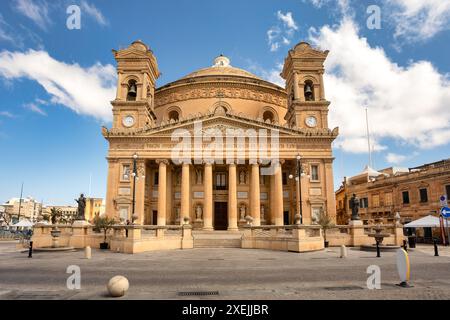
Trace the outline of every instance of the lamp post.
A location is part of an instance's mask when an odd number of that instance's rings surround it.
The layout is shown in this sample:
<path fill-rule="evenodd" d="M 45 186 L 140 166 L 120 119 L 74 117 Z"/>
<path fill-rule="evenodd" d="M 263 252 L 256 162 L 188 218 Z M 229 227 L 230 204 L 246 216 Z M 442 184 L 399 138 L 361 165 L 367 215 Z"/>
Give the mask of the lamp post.
<path fill-rule="evenodd" d="M 296 201 L 297 212 L 299 215 L 299 217 L 296 216 L 296 220 L 299 219 L 301 225 L 303 222 L 302 201 L 301 179 L 303 174 L 301 159 L 301 157 L 299 153 L 296 158 L 296 174 L 295 172 L 296 190 L 297 194 Z M 290 174 L 289 177 L 290 179 L 294 179 L 294 175 Z"/>

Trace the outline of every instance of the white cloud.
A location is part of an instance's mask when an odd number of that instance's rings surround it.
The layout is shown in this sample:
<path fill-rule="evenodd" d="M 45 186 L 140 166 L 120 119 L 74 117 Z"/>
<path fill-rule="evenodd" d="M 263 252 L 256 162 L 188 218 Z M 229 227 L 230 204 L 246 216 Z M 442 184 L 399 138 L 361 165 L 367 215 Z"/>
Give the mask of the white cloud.
<path fill-rule="evenodd" d="M 0 116 L 8 118 L 15 118 L 15 115 L 8 111 L 0 111 Z"/>
<path fill-rule="evenodd" d="M 395 32 L 394 37 L 403 39 L 412 42 L 423 41 L 431 38 L 441 31 L 450 29 L 450 0 L 384 0 L 386 5 L 385 12 L 390 12 L 389 17 L 395 25 Z"/>
<path fill-rule="evenodd" d="M 310 3 L 315 7 L 319 9 L 326 5 L 327 6 L 331 6 L 336 9 L 338 9 L 340 13 L 345 14 L 349 14 L 351 10 L 350 4 L 350 0 L 301 0 L 305 3 Z"/>
<path fill-rule="evenodd" d="M 292 13 L 290 12 L 286 12 L 288 13 L 284 14 L 280 11 L 278 11 L 277 14 L 277 18 L 282 21 L 287 29 L 290 30 L 288 29 L 298 30 L 298 27 L 292 16 Z"/>
<path fill-rule="evenodd" d="M 275 68 L 268 69 L 270 70 L 265 69 L 255 62 L 250 60 L 248 60 L 248 69 L 265 80 L 278 85 L 284 88 L 285 86 L 285 80 L 280 76 L 281 70 L 282 72 L 283 64 L 281 63 L 277 63 Z"/>
<path fill-rule="evenodd" d="M 15 9 L 30 19 L 39 26 L 42 30 L 47 30 L 48 25 L 52 23 L 49 17 L 49 8 L 47 2 L 43 1 L 27 0 L 15 0 Z"/>
<path fill-rule="evenodd" d="M 64 105 L 79 114 L 85 114 L 108 122 L 112 118 L 110 102 L 115 96 L 115 85 L 116 77 L 115 68 L 111 65 L 102 65 L 98 63 L 93 66 L 85 69 L 77 64 L 68 64 L 55 60 L 46 51 L 38 51 L 30 50 L 24 53 L 4 51 L 0 52 L 0 76 L 10 81 L 15 79 L 26 78 L 36 81 L 44 88 L 51 97 L 51 102 L 54 103 Z"/>
<path fill-rule="evenodd" d="M 293 17 L 291 12 L 283 13 L 281 11 L 277 11 L 277 19 L 279 20 L 279 24 L 271 27 L 267 32 L 267 38 L 270 51 L 274 52 L 278 50 L 281 46 L 285 46 L 290 44 L 293 37 L 296 31 L 298 31 L 298 27 Z"/>
<path fill-rule="evenodd" d="M 28 109 L 33 112 L 39 114 L 43 116 L 47 116 L 47 113 L 43 110 L 35 103 L 28 103 L 23 106 L 27 109 Z"/>
<path fill-rule="evenodd" d="M 87 3 L 86 1 L 82 1 L 81 4 L 82 12 L 87 14 L 96 20 L 99 24 L 104 26 L 108 24 L 107 20 L 106 19 L 100 10 L 92 4 Z"/>
<path fill-rule="evenodd" d="M 0 14 L 0 41 L 14 42 L 14 37 L 10 29 L 10 28 L 9 24 L 5 21 L 1 13 Z"/>
<path fill-rule="evenodd" d="M 386 156 L 386 161 L 389 163 L 397 165 L 403 163 L 406 159 L 407 161 L 408 157 L 404 155 L 393 153 L 388 153 Z"/>
<path fill-rule="evenodd" d="M 337 145 L 348 151 L 367 152 L 364 105 L 368 107 L 369 111 L 371 135 L 376 151 L 386 148 L 385 139 L 393 139 L 402 143 L 420 148 L 430 148 L 450 143 L 450 109 L 447 104 L 450 99 L 450 87 L 449 76 L 440 74 L 429 61 L 411 62 L 408 66 L 403 67 L 390 60 L 382 48 L 370 46 L 366 39 L 359 36 L 357 27 L 351 19 L 345 17 L 338 27 L 323 26 L 319 31 L 312 29 L 310 35 L 311 42 L 325 50 L 331 50 L 325 66 L 327 71 L 324 77 L 327 97 L 332 103 L 330 107 L 330 126 L 340 126 L 341 132 Z"/>

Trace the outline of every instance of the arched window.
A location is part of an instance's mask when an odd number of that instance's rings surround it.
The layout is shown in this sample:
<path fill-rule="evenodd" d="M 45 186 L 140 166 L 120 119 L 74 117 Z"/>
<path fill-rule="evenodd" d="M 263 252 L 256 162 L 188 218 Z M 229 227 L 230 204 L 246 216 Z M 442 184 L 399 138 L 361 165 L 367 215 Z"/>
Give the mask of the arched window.
<path fill-rule="evenodd" d="M 305 100 L 308 101 L 314 101 L 314 89 L 313 82 L 309 80 L 306 80 L 304 86 L 304 92 Z"/>
<path fill-rule="evenodd" d="M 170 111 L 168 116 L 169 118 L 169 120 L 173 120 L 178 121 L 179 119 L 179 113 L 177 111 L 173 110 L 174 111 Z"/>
<path fill-rule="evenodd" d="M 136 101 L 137 95 L 137 85 L 135 80 L 130 80 L 128 83 L 127 100 L 128 101 Z"/>
<path fill-rule="evenodd" d="M 272 122 L 274 121 L 274 116 L 272 112 L 270 111 L 265 111 L 263 114 L 263 119 L 265 123 L 268 119 L 269 120 Z"/>

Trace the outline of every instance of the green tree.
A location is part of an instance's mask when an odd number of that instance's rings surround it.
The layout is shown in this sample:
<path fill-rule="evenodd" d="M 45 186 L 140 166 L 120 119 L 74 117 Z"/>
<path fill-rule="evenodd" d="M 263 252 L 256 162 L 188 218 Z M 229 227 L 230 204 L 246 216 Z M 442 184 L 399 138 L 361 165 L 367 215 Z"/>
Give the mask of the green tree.
<path fill-rule="evenodd" d="M 104 235 L 104 241 L 106 244 L 107 233 L 116 223 L 116 222 L 114 218 L 110 218 L 107 216 L 99 216 L 97 215 L 94 219 L 94 223 L 95 229 L 100 230 L 98 231 L 103 231 Z"/>
<path fill-rule="evenodd" d="M 326 231 L 329 229 L 333 228 L 335 225 L 333 221 L 326 212 L 322 209 L 320 212 L 319 216 L 318 216 L 316 221 L 318 225 L 319 225 L 322 227 L 324 234 L 324 241 L 327 241 L 326 236 Z"/>

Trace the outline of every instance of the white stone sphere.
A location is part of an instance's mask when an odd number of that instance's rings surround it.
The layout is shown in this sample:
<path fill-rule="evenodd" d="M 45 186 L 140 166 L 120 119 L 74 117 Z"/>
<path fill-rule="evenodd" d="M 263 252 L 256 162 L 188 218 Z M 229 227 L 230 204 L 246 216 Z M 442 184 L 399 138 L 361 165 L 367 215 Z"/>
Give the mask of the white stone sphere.
<path fill-rule="evenodd" d="M 109 294 L 113 297 L 121 297 L 125 295 L 129 288 L 129 283 L 128 279 L 123 276 L 115 276 L 109 280 L 107 287 Z"/>

